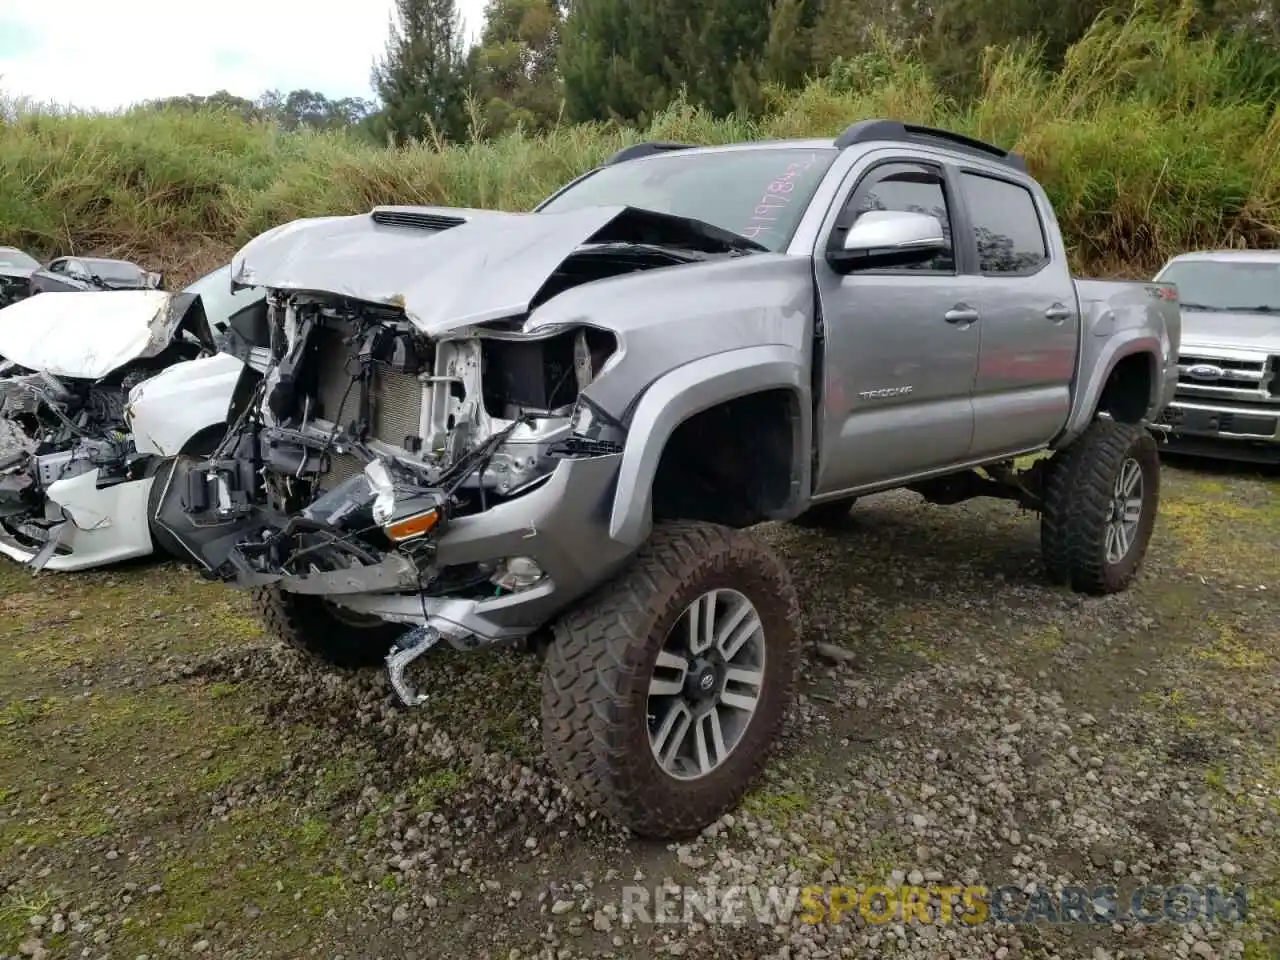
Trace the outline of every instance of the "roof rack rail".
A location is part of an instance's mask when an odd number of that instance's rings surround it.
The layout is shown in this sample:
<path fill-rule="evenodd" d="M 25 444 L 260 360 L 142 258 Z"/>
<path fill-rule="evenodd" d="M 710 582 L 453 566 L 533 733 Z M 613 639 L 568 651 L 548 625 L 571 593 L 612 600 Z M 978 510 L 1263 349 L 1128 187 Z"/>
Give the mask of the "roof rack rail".
<path fill-rule="evenodd" d="M 841 149 L 858 144 L 879 140 L 916 141 L 941 140 L 948 146 L 997 160 L 1023 173 L 1028 172 L 1024 157 L 1002 149 L 989 143 L 947 130 L 883 119 L 870 119 L 851 124 L 835 141 L 835 146 Z"/>
<path fill-rule="evenodd" d="M 605 166 L 653 155 L 658 153 L 678 150 L 691 149 L 693 145 L 666 141 L 655 141 L 636 144 L 623 148 L 602 163 Z"/>

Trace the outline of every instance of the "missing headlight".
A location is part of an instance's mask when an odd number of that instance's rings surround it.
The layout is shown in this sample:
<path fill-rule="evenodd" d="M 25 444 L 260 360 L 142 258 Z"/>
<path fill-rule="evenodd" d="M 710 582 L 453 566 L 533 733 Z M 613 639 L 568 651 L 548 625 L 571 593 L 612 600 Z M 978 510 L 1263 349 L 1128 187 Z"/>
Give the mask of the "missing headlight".
<path fill-rule="evenodd" d="M 483 361 L 483 394 L 486 411 L 492 416 L 512 420 L 523 414 L 544 414 L 563 411 L 571 407 L 577 399 L 580 391 L 590 383 L 617 348 L 617 342 L 611 333 L 596 328 L 582 327 L 539 339 L 511 339 L 487 338 L 482 341 Z"/>

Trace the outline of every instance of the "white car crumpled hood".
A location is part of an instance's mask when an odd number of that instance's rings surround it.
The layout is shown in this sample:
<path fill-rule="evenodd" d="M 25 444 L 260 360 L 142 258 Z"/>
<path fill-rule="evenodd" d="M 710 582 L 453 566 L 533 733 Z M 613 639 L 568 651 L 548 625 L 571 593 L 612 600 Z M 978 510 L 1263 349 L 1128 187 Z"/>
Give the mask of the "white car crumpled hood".
<path fill-rule="evenodd" d="M 131 291 L 46 293 L 30 297 L 0 310 L 0 357 L 26 368 L 68 378 L 99 379 L 132 360 L 160 351 L 167 345 L 173 331 L 168 309 L 174 295 L 166 291 L 141 290 Z"/>

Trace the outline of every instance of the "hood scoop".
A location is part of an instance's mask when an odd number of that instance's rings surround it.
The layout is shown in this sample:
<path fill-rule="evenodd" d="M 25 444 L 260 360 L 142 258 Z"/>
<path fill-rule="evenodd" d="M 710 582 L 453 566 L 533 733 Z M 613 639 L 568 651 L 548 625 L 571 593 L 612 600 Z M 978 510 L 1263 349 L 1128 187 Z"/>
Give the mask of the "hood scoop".
<path fill-rule="evenodd" d="M 398 206 L 380 206 L 373 209 L 370 216 L 375 224 L 434 230 L 444 230 L 463 225 L 468 218 L 438 213 L 419 208 Z"/>

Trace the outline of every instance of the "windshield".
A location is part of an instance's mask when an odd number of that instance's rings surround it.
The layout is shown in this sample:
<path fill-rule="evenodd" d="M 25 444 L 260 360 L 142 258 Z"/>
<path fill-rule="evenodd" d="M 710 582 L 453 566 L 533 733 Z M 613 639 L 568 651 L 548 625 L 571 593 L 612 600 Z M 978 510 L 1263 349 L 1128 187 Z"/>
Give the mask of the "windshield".
<path fill-rule="evenodd" d="M 1249 312 L 1280 312 L 1280 262 L 1188 260 L 1171 263 L 1160 275 L 1159 280 L 1176 284 L 1182 309 L 1195 310 Z"/>
<path fill-rule="evenodd" d="M 211 324 L 226 324 L 234 313 L 265 296 L 265 291 L 258 288 L 245 288 L 233 293 L 230 287 L 230 275 L 231 265 L 227 264 L 207 274 L 186 287 L 183 292 L 199 295 L 206 317 Z"/>
<path fill-rule="evenodd" d="M 774 252 L 782 250 L 790 240 L 819 182 L 839 152 L 833 149 L 763 148 L 698 154 L 671 153 L 605 167 L 572 186 L 540 208 L 542 212 L 562 212 L 594 206 L 625 205 L 699 220 L 754 240 Z"/>
<path fill-rule="evenodd" d="M 39 268 L 39 262 L 18 249 L 7 247 L 0 247 L 0 267 L 8 267 L 34 270 Z"/>
<path fill-rule="evenodd" d="M 89 260 L 84 262 L 85 266 L 91 274 L 105 281 L 117 283 L 137 283 L 143 276 L 145 272 L 135 265 L 124 261 L 110 260 Z"/>

